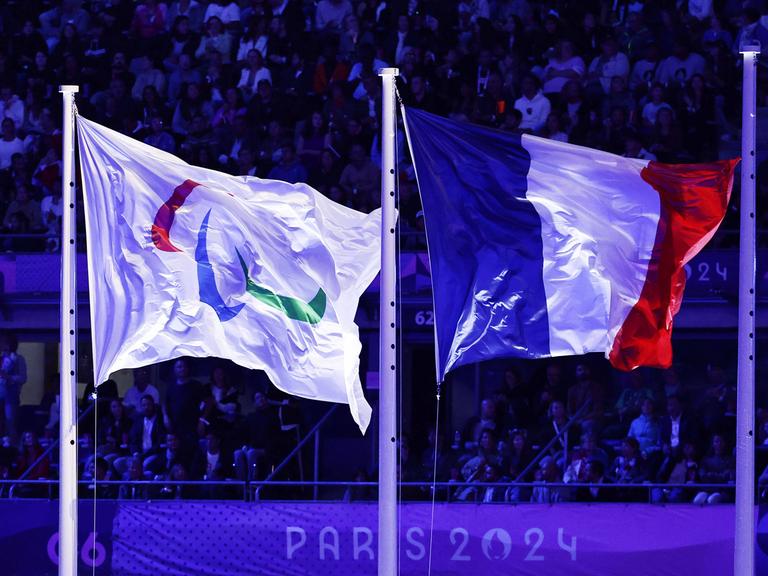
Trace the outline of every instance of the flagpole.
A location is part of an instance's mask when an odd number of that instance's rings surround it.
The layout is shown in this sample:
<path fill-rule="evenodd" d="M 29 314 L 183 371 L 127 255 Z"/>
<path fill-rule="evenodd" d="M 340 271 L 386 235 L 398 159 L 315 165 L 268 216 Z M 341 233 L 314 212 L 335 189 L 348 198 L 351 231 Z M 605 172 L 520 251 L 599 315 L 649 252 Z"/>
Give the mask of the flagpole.
<path fill-rule="evenodd" d="M 78 517 L 77 500 L 78 477 L 77 398 L 77 386 L 76 365 L 77 361 L 76 294 L 76 222 L 74 170 L 75 166 L 74 131 L 74 94 L 79 91 L 79 86 L 63 85 L 58 87 L 63 99 L 62 184 L 62 236 L 61 249 L 62 255 L 60 317 L 60 447 L 59 518 L 59 576 L 76 576 L 78 561 L 77 526 Z"/>
<path fill-rule="evenodd" d="M 755 190 L 756 166 L 756 84 L 757 62 L 760 51 L 760 46 L 749 45 L 742 47 L 743 63 L 742 155 L 741 174 L 738 332 L 738 348 L 736 466 L 735 540 L 734 557 L 734 574 L 741 576 L 752 576 L 754 572 L 755 536 L 755 515 L 754 502 L 755 480 L 755 453 L 754 424 L 755 394 L 754 388 L 755 376 L 754 356 L 756 253 Z"/>
<path fill-rule="evenodd" d="M 396 367 L 396 267 L 395 234 L 396 215 L 395 200 L 395 151 L 396 129 L 395 106 L 395 80 L 399 72 L 397 68 L 383 68 L 378 72 L 382 79 L 382 110 L 381 143 L 382 165 L 381 194 L 382 218 L 381 245 L 379 364 L 380 383 L 379 406 L 379 467 L 378 576 L 395 576 L 397 572 L 398 548 L 397 516 L 396 431 Z"/>

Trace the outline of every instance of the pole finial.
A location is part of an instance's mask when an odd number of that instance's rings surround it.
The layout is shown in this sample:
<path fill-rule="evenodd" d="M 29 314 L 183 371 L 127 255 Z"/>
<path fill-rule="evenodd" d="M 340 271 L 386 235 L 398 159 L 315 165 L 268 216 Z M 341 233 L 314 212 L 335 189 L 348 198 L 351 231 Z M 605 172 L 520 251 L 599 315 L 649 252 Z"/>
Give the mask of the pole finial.
<path fill-rule="evenodd" d="M 78 93 L 79 91 L 79 86 L 77 85 L 60 85 L 59 88 L 59 92 L 62 93 Z"/>
<path fill-rule="evenodd" d="M 379 69 L 379 76 L 398 76 L 399 74 L 399 68 L 395 68 L 389 67 L 391 68 L 383 68 Z"/>

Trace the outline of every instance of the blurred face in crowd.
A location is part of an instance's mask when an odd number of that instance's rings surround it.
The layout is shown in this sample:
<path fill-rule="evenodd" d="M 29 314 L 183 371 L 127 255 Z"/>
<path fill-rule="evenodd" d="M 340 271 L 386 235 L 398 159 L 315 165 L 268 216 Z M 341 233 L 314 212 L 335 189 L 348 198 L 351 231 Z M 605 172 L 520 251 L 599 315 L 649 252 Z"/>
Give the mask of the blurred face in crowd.
<path fill-rule="evenodd" d="M 531 77 L 525 77 L 521 83 L 521 90 L 523 94 L 529 99 L 536 95 L 538 89 L 535 80 Z"/>
<path fill-rule="evenodd" d="M 187 70 L 191 69 L 192 60 L 190 55 L 183 53 L 179 57 L 179 67 L 183 70 Z"/>
<path fill-rule="evenodd" d="M 115 399 L 110 402 L 110 411 L 112 415 L 116 420 L 122 418 L 123 412 L 123 406 L 120 400 Z"/>
<path fill-rule="evenodd" d="M 12 140 L 15 136 L 15 125 L 12 119 L 7 118 L 2 121 L 2 132 L 4 139 L 8 140 Z"/>
<path fill-rule="evenodd" d="M 131 463 L 129 471 L 130 479 L 133 480 L 139 480 L 143 479 L 144 470 L 143 467 L 143 461 L 140 457 L 136 457 L 131 459 Z"/>
<path fill-rule="evenodd" d="M 652 416 L 654 411 L 654 407 L 653 402 L 649 399 L 645 399 L 642 404 L 641 409 L 642 414 L 646 416 Z"/>
<path fill-rule="evenodd" d="M 168 450 L 175 451 L 179 449 L 179 440 L 176 434 L 170 433 L 166 435 L 166 443 Z"/>
<path fill-rule="evenodd" d="M 484 431 L 481 435 L 479 441 L 479 445 L 482 450 L 486 452 L 494 451 L 495 445 L 495 438 L 493 434 L 489 431 Z"/>
<path fill-rule="evenodd" d="M 210 17 L 207 22 L 206 26 L 208 31 L 210 35 L 218 35 L 222 32 L 223 26 L 222 22 L 219 18 L 215 17 Z"/>
<path fill-rule="evenodd" d="M 38 69 L 43 69 L 47 67 L 48 58 L 46 54 L 42 51 L 38 51 L 35 55 L 35 64 Z"/>
<path fill-rule="evenodd" d="M 362 146 L 356 143 L 350 150 L 350 160 L 353 165 L 360 165 L 364 163 L 365 157 L 365 152 Z"/>
<path fill-rule="evenodd" d="M 550 410 L 550 413 L 553 420 L 559 420 L 565 417 L 565 408 L 563 403 L 557 400 L 552 402 Z"/>
<path fill-rule="evenodd" d="M 189 366 L 187 361 L 183 359 L 178 359 L 174 364 L 174 374 L 177 379 L 181 380 L 185 379 L 189 377 Z"/>
<path fill-rule="evenodd" d="M 260 51 L 255 49 L 248 50 L 247 59 L 248 66 L 254 69 L 260 69 L 263 64 L 263 59 Z"/>
<path fill-rule="evenodd" d="M 578 364 L 576 368 L 576 376 L 579 381 L 587 380 L 591 377 L 590 371 L 588 366 L 584 364 Z"/>
<path fill-rule="evenodd" d="M 524 434 L 518 433 L 513 436 L 512 440 L 512 444 L 513 448 L 516 452 L 521 452 L 525 449 L 526 441 Z"/>
<path fill-rule="evenodd" d="M 725 442 L 722 436 L 718 435 L 714 435 L 712 442 L 712 449 L 715 454 L 720 455 L 725 452 Z"/>
<path fill-rule="evenodd" d="M 254 406 L 258 409 L 265 409 L 268 405 L 268 399 L 266 395 L 262 392 L 255 392 L 254 395 Z"/>
<path fill-rule="evenodd" d="M 481 402 L 481 418 L 487 420 L 491 420 L 495 419 L 496 415 L 496 406 L 495 402 L 491 399 L 486 399 Z"/>
<path fill-rule="evenodd" d="M 628 459 L 634 457 L 636 452 L 634 444 L 630 440 L 625 440 L 622 442 L 621 451 L 623 456 Z"/>
<path fill-rule="evenodd" d="M 150 418 L 154 417 L 155 413 L 155 405 L 154 400 L 150 397 L 142 398 L 141 403 L 142 412 L 146 418 Z"/>

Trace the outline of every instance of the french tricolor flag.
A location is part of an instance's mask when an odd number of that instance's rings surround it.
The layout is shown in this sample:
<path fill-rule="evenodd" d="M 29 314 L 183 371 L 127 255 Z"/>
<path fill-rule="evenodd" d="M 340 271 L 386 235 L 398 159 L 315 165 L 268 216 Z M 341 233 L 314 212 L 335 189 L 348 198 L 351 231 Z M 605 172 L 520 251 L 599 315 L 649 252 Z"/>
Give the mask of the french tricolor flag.
<path fill-rule="evenodd" d="M 671 337 L 673 318 L 681 306 L 685 281 L 684 265 L 702 249 L 724 218 L 738 159 L 693 165 L 673 165 L 621 157 L 610 153 L 526 135 L 522 136 L 442 118 L 416 109 L 407 109 L 407 126 L 425 217 L 432 276 L 439 378 L 460 365 L 503 357 L 534 358 L 604 352 L 614 367 L 627 370 L 642 366 L 669 367 L 672 358 Z"/>

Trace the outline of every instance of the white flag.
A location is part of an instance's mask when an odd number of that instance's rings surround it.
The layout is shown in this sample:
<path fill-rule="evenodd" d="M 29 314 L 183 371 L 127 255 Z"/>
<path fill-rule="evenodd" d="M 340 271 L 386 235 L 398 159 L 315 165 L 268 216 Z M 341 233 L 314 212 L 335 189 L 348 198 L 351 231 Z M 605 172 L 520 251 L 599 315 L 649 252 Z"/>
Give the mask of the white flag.
<path fill-rule="evenodd" d="M 96 382 L 102 383 L 116 370 L 138 367 L 183 356 L 227 358 L 246 368 L 263 369 L 279 389 L 301 397 L 349 404 L 351 414 L 364 433 L 372 411 L 364 397 L 359 378 L 360 340 L 354 318 L 360 296 L 380 269 L 380 211 L 366 215 L 335 203 L 306 185 L 232 176 L 187 164 L 180 159 L 78 116 L 78 132 L 87 234 L 92 336 Z"/>

